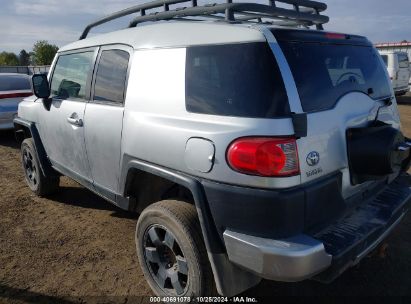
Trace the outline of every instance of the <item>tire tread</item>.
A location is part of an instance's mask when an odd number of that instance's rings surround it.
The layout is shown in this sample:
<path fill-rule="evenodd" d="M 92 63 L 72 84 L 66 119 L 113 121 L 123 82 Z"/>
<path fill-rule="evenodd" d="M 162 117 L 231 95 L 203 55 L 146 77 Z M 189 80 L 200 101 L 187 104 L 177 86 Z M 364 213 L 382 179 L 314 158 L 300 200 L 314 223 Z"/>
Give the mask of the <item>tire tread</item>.
<path fill-rule="evenodd" d="M 175 219 L 183 229 L 186 235 L 192 236 L 191 244 L 191 246 L 199 251 L 199 259 L 198 263 L 203 271 L 203 280 L 200 284 L 202 285 L 204 291 L 203 295 L 210 296 L 217 294 L 215 284 L 213 273 L 209 262 L 206 248 L 204 243 L 200 224 L 195 206 L 186 202 L 175 200 L 165 200 L 153 204 L 144 210 L 140 216 L 142 219 L 148 212 L 157 211 L 167 216 Z"/>

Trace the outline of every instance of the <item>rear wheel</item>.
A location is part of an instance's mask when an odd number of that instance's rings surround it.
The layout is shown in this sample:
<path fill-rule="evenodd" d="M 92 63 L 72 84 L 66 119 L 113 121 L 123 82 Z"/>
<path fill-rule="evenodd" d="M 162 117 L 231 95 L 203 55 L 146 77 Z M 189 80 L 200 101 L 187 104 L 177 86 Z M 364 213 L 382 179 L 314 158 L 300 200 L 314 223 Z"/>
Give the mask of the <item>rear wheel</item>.
<path fill-rule="evenodd" d="M 215 294 L 214 280 L 204 243 L 202 238 L 200 226 L 195 207 L 185 202 L 170 200 L 159 202 L 148 207 L 139 218 L 136 230 L 136 241 L 138 258 L 142 269 L 150 286 L 158 296 L 202 296 Z"/>
<path fill-rule="evenodd" d="M 34 143 L 32 138 L 27 138 L 22 142 L 21 149 L 21 159 L 25 175 L 25 179 L 29 187 L 36 195 L 41 196 L 45 196 L 51 194 L 56 191 L 59 185 L 59 176 L 54 176 L 50 177 L 44 175 L 40 167 L 40 163 L 39 161 L 37 152 L 35 148 Z"/>

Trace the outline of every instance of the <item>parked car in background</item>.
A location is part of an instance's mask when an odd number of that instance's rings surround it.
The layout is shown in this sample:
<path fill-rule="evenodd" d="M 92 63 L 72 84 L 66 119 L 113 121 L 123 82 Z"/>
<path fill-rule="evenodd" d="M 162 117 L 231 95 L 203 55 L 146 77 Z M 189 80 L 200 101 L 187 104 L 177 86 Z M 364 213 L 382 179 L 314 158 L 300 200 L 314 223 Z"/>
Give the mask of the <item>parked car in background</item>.
<path fill-rule="evenodd" d="M 409 58 L 407 52 L 383 51 L 379 51 L 387 67 L 391 82 L 396 95 L 399 96 L 406 94 L 410 89 L 409 83 L 411 75 L 410 64 Z"/>
<path fill-rule="evenodd" d="M 27 97 L 32 95 L 32 93 L 30 81 L 30 77 L 26 75 L 14 73 L 9 73 L 5 74 L 0 74 L 0 130 L 10 129 L 14 129 L 13 119 L 17 116 L 18 105 L 23 98 Z"/>

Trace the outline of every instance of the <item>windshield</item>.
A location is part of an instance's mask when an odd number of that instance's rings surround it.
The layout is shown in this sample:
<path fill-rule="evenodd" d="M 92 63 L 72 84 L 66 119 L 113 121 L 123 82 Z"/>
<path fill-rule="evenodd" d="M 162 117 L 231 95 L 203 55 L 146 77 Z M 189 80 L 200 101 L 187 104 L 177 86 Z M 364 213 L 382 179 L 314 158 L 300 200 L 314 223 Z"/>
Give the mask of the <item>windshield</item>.
<path fill-rule="evenodd" d="M 279 40 L 279 43 L 286 57 L 292 71 L 297 86 L 304 111 L 308 112 L 312 112 L 330 109 L 336 105 L 340 98 L 350 92 L 362 92 L 374 99 L 380 99 L 391 95 L 390 85 L 386 76 L 385 69 L 380 59 L 380 55 L 372 46 L 367 44 L 365 37 L 363 42 L 357 37 L 358 43 L 353 43 L 350 39 L 339 41 L 332 40 L 328 41 L 324 40 L 320 41 L 316 40 L 312 41 Z"/>

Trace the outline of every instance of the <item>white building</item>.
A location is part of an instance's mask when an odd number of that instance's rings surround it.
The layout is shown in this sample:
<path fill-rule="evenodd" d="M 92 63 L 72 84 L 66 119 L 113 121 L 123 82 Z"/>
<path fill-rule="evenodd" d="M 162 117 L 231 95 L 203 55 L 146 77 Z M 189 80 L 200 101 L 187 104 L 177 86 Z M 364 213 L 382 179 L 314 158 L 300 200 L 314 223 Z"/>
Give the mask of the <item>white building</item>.
<path fill-rule="evenodd" d="M 411 62 L 411 42 L 405 41 L 397 43 L 379 43 L 375 45 L 378 50 L 385 51 L 398 51 L 407 52 L 410 60 Z"/>

